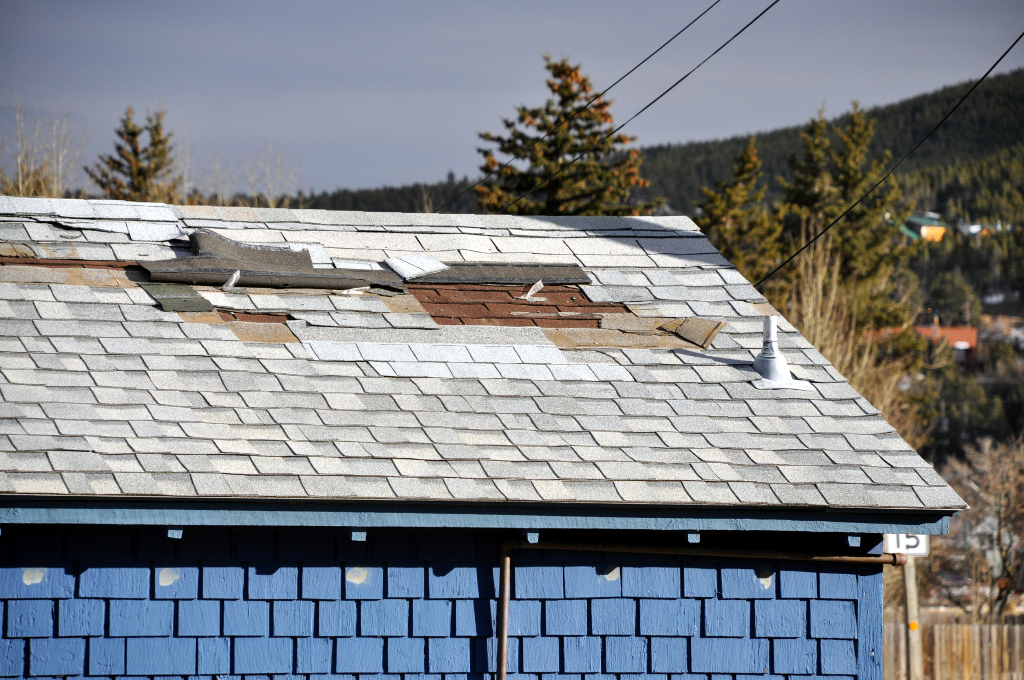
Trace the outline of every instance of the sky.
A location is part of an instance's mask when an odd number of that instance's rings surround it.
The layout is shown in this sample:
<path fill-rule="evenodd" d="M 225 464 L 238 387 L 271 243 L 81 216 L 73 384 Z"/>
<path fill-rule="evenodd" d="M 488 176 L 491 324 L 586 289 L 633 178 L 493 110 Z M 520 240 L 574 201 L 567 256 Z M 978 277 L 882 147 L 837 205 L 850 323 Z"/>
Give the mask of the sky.
<path fill-rule="evenodd" d="M 162 107 L 193 179 L 209 178 L 215 156 L 239 173 L 245 159 L 263 159 L 270 144 L 298 169 L 298 188 L 315 191 L 439 181 L 449 173 L 475 176 L 480 162 L 478 132 L 496 131 L 518 104 L 541 105 L 547 96 L 542 54 L 579 62 L 598 89 L 612 83 L 714 1 L 531 0 L 414 2 L 400 0 L 279 2 L 222 0 L 215 2 L 0 0 L 0 130 L 11 136 L 15 96 L 30 117 L 67 114 L 82 146 L 81 165 L 112 149 L 114 130 L 127 105 L 142 113 Z M 746 32 L 625 129 L 642 146 L 721 138 L 803 123 L 823 104 L 831 115 L 844 111 L 854 99 L 872 107 L 980 76 L 1024 29 L 1024 7 L 1019 0 L 782 0 Z M 615 118 L 623 121 L 707 56 L 769 4 L 770 0 L 725 0 L 609 94 Z M 1024 41 L 1001 64 L 997 73 L 1024 67 Z"/>

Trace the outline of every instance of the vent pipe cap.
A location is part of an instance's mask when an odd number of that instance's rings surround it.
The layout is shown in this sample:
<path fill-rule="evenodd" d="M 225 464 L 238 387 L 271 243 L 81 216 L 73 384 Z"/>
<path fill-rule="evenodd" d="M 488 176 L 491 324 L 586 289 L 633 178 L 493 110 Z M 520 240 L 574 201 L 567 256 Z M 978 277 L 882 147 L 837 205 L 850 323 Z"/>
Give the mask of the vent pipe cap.
<path fill-rule="evenodd" d="M 777 326 L 778 318 L 774 316 L 766 316 L 764 320 L 763 333 L 763 348 L 754 361 L 753 368 L 764 379 L 775 382 L 788 382 L 793 380 L 786 360 L 778 347 L 778 335 Z"/>

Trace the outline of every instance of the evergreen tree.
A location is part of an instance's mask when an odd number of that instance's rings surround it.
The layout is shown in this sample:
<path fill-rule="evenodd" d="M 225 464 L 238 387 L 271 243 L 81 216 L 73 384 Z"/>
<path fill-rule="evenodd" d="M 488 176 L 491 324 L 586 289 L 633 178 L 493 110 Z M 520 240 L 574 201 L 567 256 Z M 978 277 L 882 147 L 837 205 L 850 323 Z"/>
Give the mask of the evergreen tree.
<path fill-rule="evenodd" d="M 783 222 L 785 235 L 792 242 L 802 242 L 820 231 L 841 212 L 834 180 L 829 167 L 831 143 L 828 137 L 828 125 L 824 117 L 824 109 L 819 109 L 817 118 L 813 119 L 800 134 L 804 155 L 798 159 L 795 154 L 790 156 L 789 165 L 794 178 L 791 183 L 780 177 L 778 181 L 783 190 L 783 197 L 779 209 L 779 215 Z"/>
<path fill-rule="evenodd" d="M 586 107 L 593 95 L 592 85 L 579 66 L 545 57 L 545 66 L 550 74 L 547 85 L 553 96 L 541 107 L 518 106 L 516 119 L 502 119 L 507 136 L 481 132 L 480 139 L 497 144 L 497 152 L 527 161 L 526 170 L 510 164 L 500 170 L 492 181 L 477 188 L 478 199 L 483 212 L 539 215 L 646 215 L 662 204 L 661 200 L 638 203 L 629 203 L 630 190 L 648 185 L 638 172 L 642 160 L 638 150 L 624 148 L 636 138 L 621 134 L 609 136 L 614 127 L 609 101 L 599 97 Z M 491 148 L 477 150 L 484 156 L 483 173 L 491 173 L 501 165 Z M 533 193 L 512 205 L 517 198 L 535 189 Z M 568 163 L 582 154 L 582 158 L 570 167 Z"/>
<path fill-rule="evenodd" d="M 888 150 L 869 162 L 868 153 L 875 125 L 855 101 L 845 129 L 833 125 L 832 131 L 839 143 L 838 148 L 833 145 L 822 111 L 801 134 L 804 150 L 802 158 L 791 157 L 790 164 L 794 178 L 791 183 L 779 178 L 784 194 L 777 208 L 785 239 L 794 250 L 829 225 L 882 177 L 890 155 Z M 910 212 L 902 205 L 902 195 L 895 179 L 890 177 L 831 229 L 829 242 L 839 265 L 841 278 L 868 323 L 874 325 L 898 325 L 908 320 L 910 312 L 906 297 L 917 289 L 914 278 L 896 271 L 908 254 L 907 244 L 900 234 L 900 225 Z"/>
<path fill-rule="evenodd" d="M 929 288 L 927 300 L 927 311 L 939 318 L 941 325 L 978 325 L 981 309 L 981 301 L 970 284 L 957 268 L 940 274 L 933 280 Z"/>
<path fill-rule="evenodd" d="M 762 174 L 754 139 L 752 136 L 743 152 L 734 159 L 733 178 L 730 182 L 717 181 L 715 190 L 702 187 L 700 191 L 704 199 L 699 205 L 702 211 L 696 222 L 711 242 L 748 280 L 755 282 L 777 265 L 781 251 L 779 240 L 781 224 L 765 211 L 763 204 L 766 186 L 758 187 Z"/>
<path fill-rule="evenodd" d="M 164 113 L 162 109 L 153 114 L 146 113 L 146 124 L 140 126 L 133 119 L 133 109 L 129 106 L 116 132 L 115 153 L 111 155 L 101 155 L 98 162 L 92 167 L 85 167 L 85 172 L 101 189 L 107 198 L 130 201 L 174 202 L 179 192 L 180 178 L 174 176 L 173 146 L 170 140 L 172 133 L 164 131 L 163 122 Z M 142 139 L 145 133 L 147 138 L 145 146 Z"/>

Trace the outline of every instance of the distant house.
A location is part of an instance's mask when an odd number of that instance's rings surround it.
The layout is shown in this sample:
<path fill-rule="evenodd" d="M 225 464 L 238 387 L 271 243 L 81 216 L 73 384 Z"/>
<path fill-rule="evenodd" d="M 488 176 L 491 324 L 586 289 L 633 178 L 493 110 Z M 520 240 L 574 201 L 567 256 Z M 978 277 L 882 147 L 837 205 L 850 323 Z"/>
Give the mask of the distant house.
<path fill-rule="evenodd" d="M 916 326 L 915 330 L 919 335 L 937 343 L 944 340 L 954 349 L 956 360 L 961 363 L 968 363 L 972 360 L 978 344 L 978 328 L 969 326 L 939 326 L 937 322 L 933 325 L 921 326 Z"/>
<path fill-rule="evenodd" d="M 927 212 L 925 213 L 915 214 L 908 218 L 901 229 L 904 234 L 913 240 L 923 239 L 927 241 L 940 242 L 950 227 L 935 213 Z"/>
<path fill-rule="evenodd" d="M 0 197 L 0 599 L 3 607 L 0 676 L 394 680 L 618 678 L 882 677 L 882 573 L 884 533 L 943 534 L 963 501 L 800 334 L 776 314 L 686 217 L 578 218 L 372 213 L 182 206 Z"/>

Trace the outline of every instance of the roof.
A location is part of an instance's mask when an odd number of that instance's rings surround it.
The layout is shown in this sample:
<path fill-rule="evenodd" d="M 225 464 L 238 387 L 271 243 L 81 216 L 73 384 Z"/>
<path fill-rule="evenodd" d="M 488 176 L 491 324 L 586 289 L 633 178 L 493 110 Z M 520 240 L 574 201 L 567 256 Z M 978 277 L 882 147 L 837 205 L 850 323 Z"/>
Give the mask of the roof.
<path fill-rule="evenodd" d="M 906 223 L 914 227 L 933 226 L 948 228 L 949 224 L 937 216 L 926 214 L 914 214 L 907 218 Z"/>
<path fill-rule="evenodd" d="M 570 218 L 374 213 L 209 207 L 0 197 L 0 373 L 0 491 L 8 504 L 31 498 L 336 500 L 543 506 L 655 507 L 672 510 L 886 509 L 949 515 L 965 503 L 792 326 L 780 318 L 780 342 L 796 378 L 809 381 L 813 391 L 755 389 L 752 360 L 762 345 L 762 317 L 775 311 L 684 217 Z M 201 228 L 241 243 L 284 246 L 309 253 L 313 267 L 378 270 L 385 258 L 422 253 L 444 262 L 561 264 L 581 266 L 591 283 L 537 294 L 548 306 L 495 287 L 407 282 L 407 293 L 379 290 L 280 289 L 192 287 L 216 311 L 168 312 L 142 286 L 148 275 L 134 263 L 190 256 L 188 235 Z M 706 350 L 656 326 L 659 322 L 691 316 L 727 322 Z M 445 316 L 445 299 L 478 312 Z M 503 302 L 443 296 L 505 294 Z"/>
<path fill-rule="evenodd" d="M 978 341 L 978 327 L 966 326 L 952 326 L 922 325 L 915 327 L 915 331 L 920 335 L 935 342 L 944 339 L 957 349 L 976 349 Z"/>

